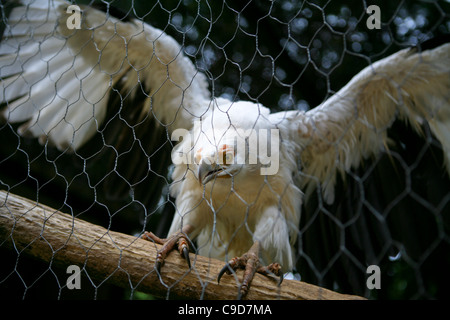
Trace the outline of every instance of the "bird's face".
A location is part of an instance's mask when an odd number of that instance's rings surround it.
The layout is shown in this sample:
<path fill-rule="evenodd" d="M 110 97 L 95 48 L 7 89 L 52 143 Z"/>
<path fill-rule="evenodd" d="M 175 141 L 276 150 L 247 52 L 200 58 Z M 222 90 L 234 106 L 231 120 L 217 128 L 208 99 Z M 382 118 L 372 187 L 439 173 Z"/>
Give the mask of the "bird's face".
<path fill-rule="evenodd" d="M 195 162 L 198 166 L 197 171 L 197 177 L 200 183 L 205 185 L 209 182 L 216 179 L 229 179 L 237 175 L 242 169 L 242 165 L 237 160 L 235 144 L 223 142 L 217 146 L 200 147 L 195 152 Z"/>
<path fill-rule="evenodd" d="M 259 140 L 260 129 L 264 129 L 261 135 L 266 134 L 272 125 L 266 121 L 264 117 L 269 111 L 256 104 L 243 102 L 231 103 L 227 100 L 226 102 L 221 100 L 221 104 L 208 116 L 200 121 L 196 121 L 191 131 L 191 135 L 183 139 L 183 144 L 180 148 L 186 155 L 186 160 L 194 162 L 194 173 L 200 184 L 205 185 L 211 182 L 230 189 L 230 180 L 234 187 L 245 189 L 248 183 L 261 176 L 260 170 L 261 166 L 268 163 L 259 155 L 262 145 Z M 245 116 L 242 114 L 245 109 Z"/>

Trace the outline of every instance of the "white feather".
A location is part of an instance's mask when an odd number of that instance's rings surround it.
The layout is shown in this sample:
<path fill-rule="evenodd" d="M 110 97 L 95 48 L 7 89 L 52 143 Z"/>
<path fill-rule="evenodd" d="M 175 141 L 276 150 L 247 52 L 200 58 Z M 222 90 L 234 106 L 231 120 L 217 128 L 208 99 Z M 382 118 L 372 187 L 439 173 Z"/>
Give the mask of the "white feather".
<path fill-rule="evenodd" d="M 281 145 L 279 171 L 274 175 L 261 175 L 259 165 L 244 165 L 239 173 L 232 179 L 218 179 L 205 185 L 205 190 L 196 177 L 197 164 L 178 164 L 175 168 L 172 176 L 174 183 L 171 187 L 171 194 L 176 197 L 177 210 L 169 232 L 174 233 L 185 225 L 195 226 L 195 231 L 190 236 L 197 239 L 200 254 L 224 260 L 244 254 L 255 241 L 259 241 L 262 249 L 261 256 L 265 263 L 279 262 L 285 271 L 293 269 L 294 259 L 294 245 L 297 238 L 297 230 L 300 217 L 302 194 L 293 181 L 292 174 L 297 168 L 292 160 L 294 149 L 288 141 Z M 277 129 L 276 125 L 269 121 L 269 110 L 261 105 L 248 102 L 233 102 L 223 99 L 218 99 L 212 112 L 207 115 L 193 133 L 192 139 L 185 139 L 174 149 L 173 154 L 187 149 L 189 153 L 194 153 L 201 148 L 206 149 L 212 145 L 214 150 L 226 141 L 225 136 L 245 139 L 239 134 L 250 129 Z"/>
<path fill-rule="evenodd" d="M 83 21 L 81 30 L 68 30 L 66 25 L 68 1 L 30 1 L 22 0 L 24 6 L 15 8 L 11 12 L 0 48 L 2 66 L 0 70 L 0 100 L 8 105 L 0 114 L 10 122 L 29 121 L 21 126 L 20 133 L 40 138 L 41 142 L 49 141 L 62 150 L 71 150 L 79 148 L 92 137 L 104 120 L 108 103 L 109 92 L 119 81 L 123 86 L 124 92 L 129 92 L 140 82 L 144 83 L 146 91 L 152 100 L 151 110 L 142 110 L 142 115 L 151 112 L 159 122 L 172 129 L 181 127 L 191 128 L 193 117 L 199 117 L 208 110 L 209 93 L 205 76 L 197 72 L 191 61 L 183 55 L 182 48 L 175 40 L 161 31 L 137 20 L 127 23 L 88 7 L 83 7 Z"/>
<path fill-rule="evenodd" d="M 408 121 L 419 134 L 421 121 L 428 121 L 434 134 L 441 141 L 448 168 L 450 151 L 449 135 L 450 113 L 450 44 L 445 44 L 434 49 L 421 52 L 411 49 L 405 49 L 367 67 L 352 79 L 347 85 L 321 105 L 306 113 L 291 111 L 284 114 L 284 124 L 279 128 L 284 128 L 287 135 L 297 142 L 304 178 L 301 186 L 309 195 L 316 187 L 320 183 L 327 203 L 334 202 L 334 188 L 337 172 L 344 172 L 360 164 L 363 159 L 388 149 L 387 130 L 397 118 Z"/>

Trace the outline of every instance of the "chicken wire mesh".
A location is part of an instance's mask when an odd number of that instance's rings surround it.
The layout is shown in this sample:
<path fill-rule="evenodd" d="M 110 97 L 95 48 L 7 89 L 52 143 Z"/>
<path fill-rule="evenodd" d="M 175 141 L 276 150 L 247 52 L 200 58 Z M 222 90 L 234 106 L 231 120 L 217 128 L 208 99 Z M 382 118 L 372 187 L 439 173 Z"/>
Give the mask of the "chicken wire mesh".
<path fill-rule="evenodd" d="M 183 52 L 207 78 L 212 95 L 233 100 L 247 100 L 260 103 L 274 111 L 295 109 L 306 110 L 315 107 L 346 84 L 352 77 L 369 64 L 401 49 L 450 32 L 450 3 L 446 1 L 379 1 L 375 2 L 311 1 L 124 1 L 97 2 L 109 13 L 124 21 L 134 16 L 166 32 L 183 46 Z M 410 132 L 408 124 L 398 121 L 389 130 L 389 136 L 398 142 L 389 152 L 365 161 L 360 167 L 347 171 L 344 177 L 338 177 L 334 204 L 323 203 L 320 193 L 315 192 L 304 202 L 297 236 L 294 278 L 340 292 L 360 295 L 370 298 L 449 298 L 445 288 L 450 262 L 449 243 L 450 185 L 448 177 L 442 169 L 443 156 L 440 144 L 424 125 L 425 138 Z M 167 193 L 171 182 L 170 151 L 174 143 L 163 128 L 158 132 L 148 130 L 145 123 L 134 122 L 123 106 L 137 104 L 147 95 L 144 89 L 134 96 L 122 96 L 115 91 L 111 95 L 109 104 L 113 110 L 107 126 L 100 126 L 97 133 L 85 146 L 73 153 L 61 151 L 49 144 L 18 135 L 19 124 L 0 123 L 0 188 L 115 231 L 138 236 L 146 229 L 162 237 L 167 234 L 175 209 L 175 200 Z M 65 285 L 68 274 L 48 261 L 37 261 L 27 256 L 25 250 L 10 250 L 7 246 L 11 233 L 3 233 L 0 240 L 1 262 L 0 291 L 2 296 L 12 298 L 152 298 L 133 287 L 122 289 L 107 281 L 94 281 L 84 274 L 81 290 L 70 290 Z M 368 265 L 380 266 L 382 289 L 369 289 L 366 282 Z M 367 7 L 376 4 L 380 10 L 381 23 L 379 28 L 369 29 Z M 15 2 L 2 1 L 0 7 L 2 16 L 1 33 L 9 28 L 9 15 Z M 126 142 L 114 135 L 119 125 L 121 133 L 131 136 Z M 149 141 L 159 146 L 150 154 L 145 146 Z M 87 0 L 75 3 L 94 5 Z"/>

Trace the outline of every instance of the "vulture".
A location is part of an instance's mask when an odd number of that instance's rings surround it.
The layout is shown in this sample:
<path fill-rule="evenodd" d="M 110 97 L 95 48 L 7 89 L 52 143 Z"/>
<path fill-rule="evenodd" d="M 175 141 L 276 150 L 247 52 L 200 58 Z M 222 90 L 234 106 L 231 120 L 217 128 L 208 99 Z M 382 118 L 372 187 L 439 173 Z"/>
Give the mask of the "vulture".
<path fill-rule="evenodd" d="M 388 153 L 395 142 L 388 134 L 390 128 L 399 121 L 420 137 L 425 137 L 424 128 L 428 128 L 442 150 L 442 170 L 446 175 L 450 169 L 450 43 L 435 42 L 404 49 L 371 64 L 357 74 L 340 90 L 310 111 L 291 110 L 275 112 L 255 101 L 235 101 L 211 95 L 207 78 L 185 54 L 183 47 L 169 35 L 139 19 L 115 17 L 111 9 L 106 13 L 93 7 L 80 5 L 78 11 L 62 0 L 22 0 L 10 11 L 0 46 L 0 117 L 5 123 L 19 124 L 17 131 L 23 137 L 37 138 L 41 144 L 58 149 L 63 153 L 77 153 L 96 135 L 116 149 L 116 158 L 127 157 L 129 170 L 145 171 L 155 165 L 171 167 L 170 195 L 175 199 L 176 209 L 167 238 L 160 238 L 151 232 L 145 232 L 142 237 L 163 245 L 156 259 L 156 270 L 160 270 L 167 255 L 175 248 L 190 264 L 189 252 L 195 246 L 198 254 L 223 260 L 225 264 L 217 279 L 238 269 L 245 269 L 240 289 L 241 297 L 247 293 L 255 272 L 282 278 L 284 273 L 294 270 L 299 250 L 297 246 L 303 204 L 311 197 L 318 197 L 323 205 L 335 203 L 340 192 L 335 188 L 340 180 L 366 160 Z M 150 156 L 160 148 L 161 138 L 174 143 L 169 156 L 157 164 Z M 126 141 L 137 143 L 146 156 L 138 162 Z M 112 117 L 126 124 L 128 130 L 104 130 L 112 126 Z M 79 14 L 79 21 L 75 20 L 73 14 Z M 318 242 L 316 251 L 322 250 Z"/>

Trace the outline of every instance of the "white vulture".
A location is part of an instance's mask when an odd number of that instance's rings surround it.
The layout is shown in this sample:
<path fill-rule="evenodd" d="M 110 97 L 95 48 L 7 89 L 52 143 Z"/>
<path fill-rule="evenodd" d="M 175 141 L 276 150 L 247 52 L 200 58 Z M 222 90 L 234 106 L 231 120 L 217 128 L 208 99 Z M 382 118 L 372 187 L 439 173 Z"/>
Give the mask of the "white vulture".
<path fill-rule="evenodd" d="M 183 48 L 169 35 L 137 19 L 121 20 L 94 8 L 81 6 L 80 28 L 68 29 L 67 20 L 75 11 L 67 10 L 69 3 L 59 0 L 22 0 L 10 13 L 0 46 L 0 100 L 4 105 L 0 115 L 7 123 L 22 123 L 18 129 L 20 136 L 38 138 L 40 143 L 55 147 L 64 152 L 76 152 L 95 135 L 103 134 L 102 127 L 108 124 L 108 115 L 111 108 L 121 109 L 122 114 L 131 113 L 139 122 L 151 118 L 154 126 L 146 129 L 149 136 L 158 129 L 179 143 L 172 150 L 173 169 L 170 193 L 176 200 L 176 211 L 167 239 L 161 239 L 150 232 L 142 236 L 163 244 L 157 258 L 156 269 L 160 269 L 167 254 L 176 247 L 189 263 L 188 249 L 195 239 L 199 254 L 228 261 L 219 276 L 238 268 L 246 269 L 240 291 L 243 295 L 248 291 L 254 272 L 279 275 L 293 269 L 302 202 L 319 187 L 327 204 L 335 202 L 335 183 L 339 175 L 359 165 L 363 160 L 389 150 L 387 131 L 395 120 L 405 121 L 420 135 L 423 123 L 428 123 L 432 133 L 442 144 L 446 168 L 450 170 L 450 43 L 424 49 L 408 48 L 369 65 L 340 90 L 320 105 L 306 112 L 294 110 L 274 113 L 259 103 L 229 100 L 210 96 L 207 79 L 184 54 Z M 143 107 L 137 111 L 124 105 L 111 105 L 111 94 L 134 97 L 140 91 Z"/>

